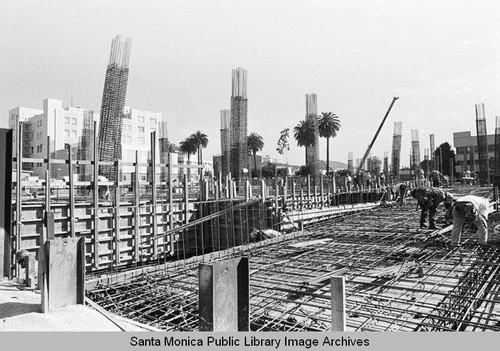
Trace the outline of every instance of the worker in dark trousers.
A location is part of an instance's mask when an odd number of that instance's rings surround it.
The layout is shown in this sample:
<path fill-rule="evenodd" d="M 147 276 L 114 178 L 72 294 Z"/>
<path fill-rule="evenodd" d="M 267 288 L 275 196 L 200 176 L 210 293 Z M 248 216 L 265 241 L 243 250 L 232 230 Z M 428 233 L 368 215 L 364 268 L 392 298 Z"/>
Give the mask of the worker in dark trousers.
<path fill-rule="evenodd" d="M 418 187 L 420 188 L 413 189 L 410 193 L 411 196 L 416 199 L 421 209 L 420 224 L 420 228 L 426 228 L 425 222 L 428 212 L 429 214 L 429 229 L 437 229 L 435 222 L 435 214 L 436 214 L 438 205 L 445 200 L 445 193 L 441 190 L 437 188 L 430 188 Z"/>

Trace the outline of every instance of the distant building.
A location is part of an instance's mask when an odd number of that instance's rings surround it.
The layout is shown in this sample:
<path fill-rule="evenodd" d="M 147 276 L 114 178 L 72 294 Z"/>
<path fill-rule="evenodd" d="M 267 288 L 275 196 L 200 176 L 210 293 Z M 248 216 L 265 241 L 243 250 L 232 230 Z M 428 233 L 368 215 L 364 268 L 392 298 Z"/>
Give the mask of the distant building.
<path fill-rule="evenodd" d="M 473 174 L 479 172 L 479 160 L 477 136 L 472 136 L 470 131 L 466 131 L 464 132 L 457 132 L 453 133 L 453 145 L 456 150 L 456 157 L 455 172 L 456 176 L 461 177 L 463 176 L 463 172 L 467 171 L 471 171 Z M 490 160 L 494 158 L 495 140 L 495 135 L 493 134 L 487 136 L 487 141 L 488 159 Z M 490 172 L 490 181 L 493 181 L 493 172 Z M 492 165 L 492 162 L 488 162 L 491 164 L 490 169 Z"/>
<path fill-rule="evenodd" d="M 248 163 L 247 137 L 248 119 L 247 78 L 247 71 L 242 68 L 232 69 L 232 86 L 231 107 L 230 130 L 230 170 L 232 178 L 238 178 L 243 176 L 243 168 L 246 168 Z"/>
<path fill-rule="evenodd" d="M 23 157 L 30 158 L 46 158 L 48 150 L 47 137 L 50 137 L 50 151 L 51 157 L 60 159 L 67 158 L 66 144 L 70 144 L 74 159 L 93 160 L 93 152 L 94 122 L 99 123 L 99 115 L 94 111 L 78 107 L 69 107 L 63 108 L 62 101 L 53 99 L 44 99 L 43 104 L 43 110 L 20 107 L 9 110 L 9 127 L 17 131 L 17 121 L 23 122 Z M 135 162 L 137 153 L 139 163 L 146 164 L 151 158 L 151 133 L 156 131 L 156 161 L 166 163 L 166 157 L 162 157 L 159 140 L 168 138 L 167 125 L 162 118 L 162 114 L 125 107 L 123 112 L 121 144 L 122 150 L 122 161 L 125 165 L 121 167 L 121 181 L 131 181 L 131 173 L 135 172 L 135 166 L 125 164 Z M 25 164 L 24 169 L 32 172 L 33 176 L 45 177 L 46 165 L 42 163 Z M 67 166 L 62 164 L 53 164 L 51 168 L 51 178 L 59 178 L 68 175 Z M 76 166 L 75 173 L 79 175 L 81 180 L 88 180 L 92 178 L 92 172 L 90 167 Z M 148 167 L 142 164 L 139 168 L 140 180 L 144 181 L 148 179 Z M 172 163 L 177 165 L 177 154 L 172 154 Z M 173 176 L 177 178 L 178 168 L 173 166 Z M 17 143 L 14 139 L 14 148 Z"/>

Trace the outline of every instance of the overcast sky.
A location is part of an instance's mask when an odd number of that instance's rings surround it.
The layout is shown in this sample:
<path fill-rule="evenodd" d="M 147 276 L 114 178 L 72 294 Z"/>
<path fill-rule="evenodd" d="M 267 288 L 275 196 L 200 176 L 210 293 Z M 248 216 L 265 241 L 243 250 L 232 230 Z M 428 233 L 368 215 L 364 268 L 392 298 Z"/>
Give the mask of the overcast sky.
<path fill-rule="evenodd" d="M 361 158 L 394 96 L 399 96 L 371 154 L 382 158 L 385 150 L 390 154 L 394 121 L 403 121 L 402 165 L 409 164 L 410 129 L 419 129 L 422 159 L 424 148 L 429 148 L 429 134 L 435 133 L 436 146 L 445 141 L 452 142 L 453 132 L 471 130 L 475 136 L 475 103 L 485 103 L 488 133 L 494 133 L 496 115 L 500 115 L 500 6 L 498 0 L 444 1 L 351 1 L 269 1 L 201 1 L 172 0 L 150 1 L 59 1 L 49 0 L 39 1 L 1 0 L 0 5 L 0 127 L 7 126 L 8 110 L 17 106 L 42 108 L 42 100 L 48 97 L 62 100 L 65 106 L 70 105 L 72 89 L 75 105 L 99 111 L 111 42 L 115 35 L 122 34 L 133 38 L 126 106 L 161 113 L 169 125 L 169 136 L 175 144 L 198 129 L 209 136 L 209 145 L 204 155 L 220 154 L 220 110 L 230 108 L 231 68 L 242 67 L 248 69 L 248 130 L 263 135 L 265 143 L 264 154 L 279 156 L 275 150 L 280 130 L 294 127 L 305 115 L 305 93 L 317 93 L 319 112 L 332 111 L 340 117 L 342 127 L 337 137 L 331 143 L 331 159 L 347 162 L 347 152 L 354 152 L 354 158 Z M 288 157 L 289 163 L 304 164 L 304 151 L 291 137 Z M 325 142 L 321 140 L 321 158 L 326 159 Z"/>

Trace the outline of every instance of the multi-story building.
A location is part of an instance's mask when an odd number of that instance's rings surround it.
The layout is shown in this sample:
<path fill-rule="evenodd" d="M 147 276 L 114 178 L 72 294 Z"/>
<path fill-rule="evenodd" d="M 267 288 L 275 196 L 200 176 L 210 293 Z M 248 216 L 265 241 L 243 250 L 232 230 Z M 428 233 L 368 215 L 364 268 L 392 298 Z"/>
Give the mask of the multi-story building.
<path fill-rule="evenodd" d="M 84 109 L 79 107 L 69 107 L 63 108 L 62 101 L 48 98 L 43 101 L 43 110 L 19 107 L 10 110 L 9 127 L 16 131 L 19 124 L 18 122 L 22 123 L 23 127 L 22 143 L 23 157 L 34 158 L 46 158 L 49 152 L 59 158 L 64 150 L 66 144 L 73 145 L 75 153 L 81 139 L 84 126 L 84 121 L 90 119 L 93 121 L 98 119 L 98 115 L 91 110 Z M 32 171 L 34 176 L 45 177 L 46 167 L 43 163 L 33 163 L 31 164 L 24 164 L 24 169 Z M 55 167 L 51 167 L 51 177 L 57 177 L 67 173 L 65 165 L 59 164 Z M 17 148 L 17 138 L 14 139 L 14 147 Z M 48 143 L 50 137 L 50 146 Z"/>
<path fill-rule="evenodd" d="M 465 132 L 457 132 L 453 133 L 453 145 L 456 150 L 456 157 L 455 174 L 461 177 L 465 171 L 471 171 L 472 173 L 479 172 L 479 164 L 478 143 L 477 136 L 472 136 L 470 130 Z M 487 136 L 487 141 L 488 159 L 490 160 L 494 158 L 495 146 L 495 135 L 493 134 Z M 493 173 L 490 165 L 490 181 L 492 181 Z"/>
<path fill-rule="evenodd" d="M 53 99 L 44 99 L 42 110 L 19 107 L 9 110 L 9 127 L 17 131 L 18 122 L 23 123 L 23 157 L 30 158 L 46 158 L 48 150 L 48 137 L 50 137 L 50 153 L 52 158 L 63 159 L 67 157 L 66 143 L 70 145 L 74 159 L 93 160 L 93 150 L 94 122 L 99 123 L 99 115 L 94 111 L 77 107 L 69 107 L 63 108 L 62 101 Z M 145 164 L 151 159 L 151 133 L 156 131 L 156 163 L 165 162 L 166 157 L 161 158 L 160 139 L 167 138 L 167 124 L 163 121 L 162 114 L 125 107 L 122 120 L 122 134 L 121 141 L 123 166 L 120 170 L 122 182 L 133 179 L 131 175 L 135 170 L 135 166 L 126 164 L 135 163 L 137 151 L 138 162 L 142 164 L 139 168 L 139 180 L 147 181 L 149 170 Z M 34 176 L 44 177 L 47 167 L 42 163 L 26 164 L 25 169 L 32 171 Z M 68 175 L 67 165 L 55 164 L 51 168 L 51 177 L 58 178 Z M 84 167 L 77 167 L 75 171 L 83 181 L 91 178 L 91 171 L 84 171 Z M 177 155 L 173 154 L 171 158 L 173 164 L 177 164 Z M 173 166 L 173 176 L 177 178 L 178 168 Z"/>

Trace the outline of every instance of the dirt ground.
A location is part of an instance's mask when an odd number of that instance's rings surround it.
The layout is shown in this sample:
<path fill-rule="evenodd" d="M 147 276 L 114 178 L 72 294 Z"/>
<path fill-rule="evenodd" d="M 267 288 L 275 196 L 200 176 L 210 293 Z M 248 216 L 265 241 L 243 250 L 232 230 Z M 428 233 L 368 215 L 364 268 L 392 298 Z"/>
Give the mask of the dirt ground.
<path fill-rule="evenodd" d="M 119 317 L 106 315 L 89 306 L 79 305 L 66 306 L 55 310 L 45 314 L 41 312 L 41 297 L 40 292 L 26 289 L 20 284 L 9 280 L 2 280 L 0 283 L 0 331 L 115 331 L 143 331 L 147 329 L 135 323 L 125 321 Z"/>

